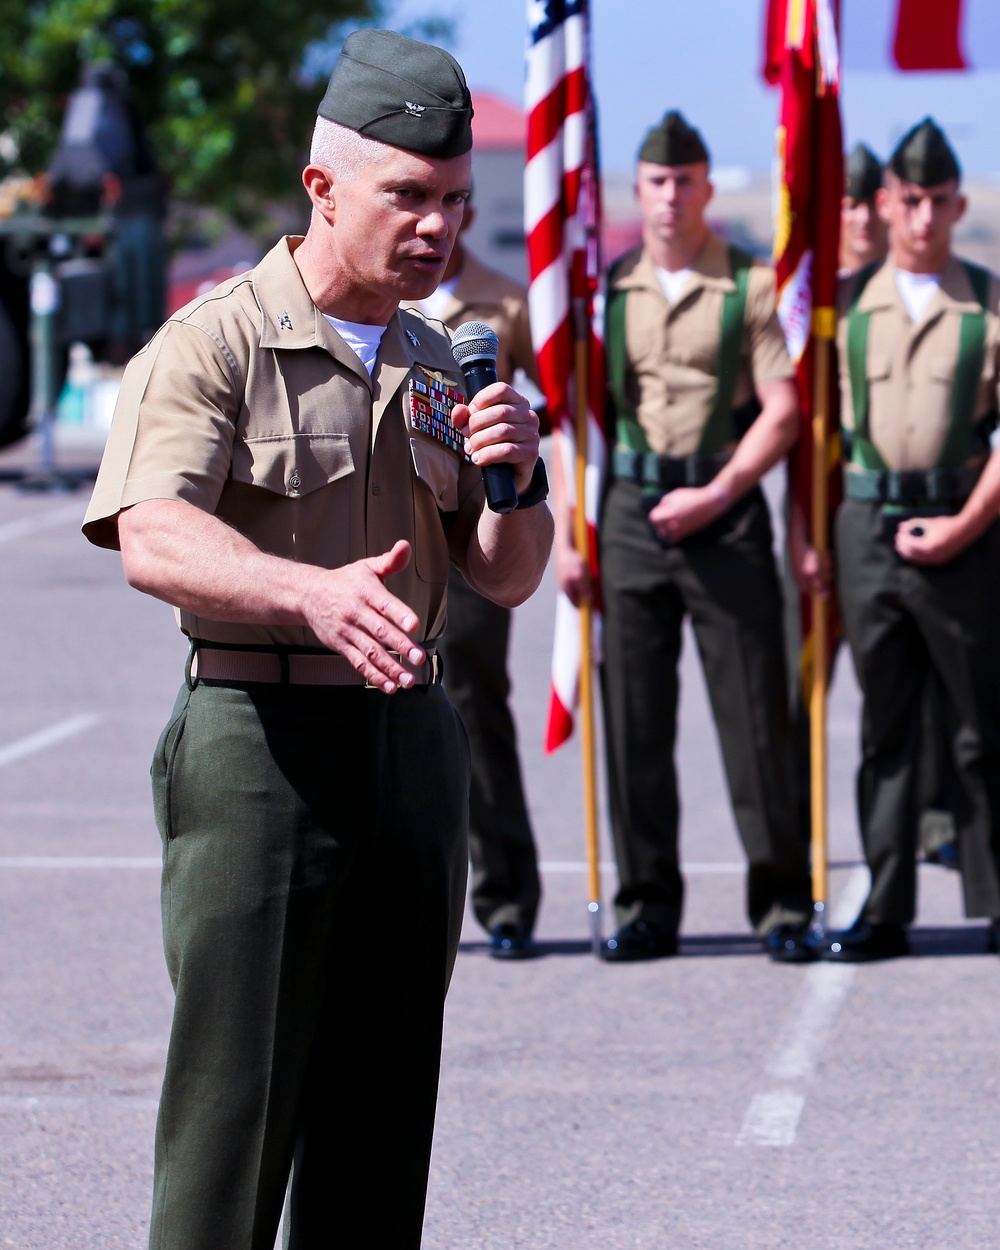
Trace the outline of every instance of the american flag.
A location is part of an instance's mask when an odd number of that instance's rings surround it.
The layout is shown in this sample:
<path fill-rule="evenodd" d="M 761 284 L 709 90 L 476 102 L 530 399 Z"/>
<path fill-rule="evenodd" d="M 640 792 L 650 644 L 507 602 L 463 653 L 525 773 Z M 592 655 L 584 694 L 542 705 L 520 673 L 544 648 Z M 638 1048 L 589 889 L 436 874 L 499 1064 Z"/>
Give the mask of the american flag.
<path fill-rule="evenodd" d="M 563 468 L 570 501 L 575 506 L 575 412 L 576 408 L 575 343 L 581 333 L 587 344 L 588 439 L 585 508 L 588 523 L 590 567 L 596 583 L 596 513 L 605 458 L 603 344 L 594 324 L 598 304 L 600 201 L 595 112 L 589 64 L 589 0 L 529 0 L 526 81 L 528 125 L 525 210 L 530 279 L 529 302 L 533 341 L 549 413 L 568 453 Z M 579 613 L 561 592 L 558 598 L 546 751 L 553 751 L 572 734 L 582 652 Z"/>

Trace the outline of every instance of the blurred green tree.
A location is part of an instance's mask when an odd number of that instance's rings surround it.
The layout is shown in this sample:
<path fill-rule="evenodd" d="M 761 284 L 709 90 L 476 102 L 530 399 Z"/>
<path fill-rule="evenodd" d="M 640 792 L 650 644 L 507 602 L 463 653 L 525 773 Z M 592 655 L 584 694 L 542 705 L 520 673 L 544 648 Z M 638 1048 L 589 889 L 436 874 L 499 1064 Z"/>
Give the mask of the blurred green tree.
<path fill-rule="evenodd" d="M 168 175 L 175 201 L 210 206 L 248 227 L 258 222 L 266 206 L 294 194 L 322 83 L 346 34 L 357 25 L 368 25 L 391 15 L 391 0 L 183 0 L 0 0 L 0 175 L 17 170 L 34 173 L 44 170 L 55 148 L 69 92 L 77 85 L 81 66 L 96 60 L 115 60 L 126 68 L 161 166 Z M 428 37 L 447 35 L 447 24 L 431 21 L 414 31 Z"/>

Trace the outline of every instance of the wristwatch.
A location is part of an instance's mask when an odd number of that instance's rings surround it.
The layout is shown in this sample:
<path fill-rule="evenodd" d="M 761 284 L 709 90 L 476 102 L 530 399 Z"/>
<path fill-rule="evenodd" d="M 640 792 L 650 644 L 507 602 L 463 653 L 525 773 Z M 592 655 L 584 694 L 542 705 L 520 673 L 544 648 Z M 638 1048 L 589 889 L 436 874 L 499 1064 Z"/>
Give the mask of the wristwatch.
<path fill-rule="evenodd" d="M 518 496 L 518 500 L 515 511 L 534 507 L 546 500 L 549 492 L 549 486 L 544 462 L 540 456 L 536 461 L 530 482 L 526 491 Z"/>

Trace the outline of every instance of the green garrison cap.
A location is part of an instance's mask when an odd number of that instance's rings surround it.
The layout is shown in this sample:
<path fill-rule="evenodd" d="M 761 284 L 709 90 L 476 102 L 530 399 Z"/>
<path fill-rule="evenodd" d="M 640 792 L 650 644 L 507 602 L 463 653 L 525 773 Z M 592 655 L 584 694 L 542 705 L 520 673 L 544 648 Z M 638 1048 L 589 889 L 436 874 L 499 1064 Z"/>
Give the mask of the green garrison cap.
<path fill-rule="evenodd" d="M 468 152 L 472 146 L 471 119 L 474 113 L 463 70 L 450 54 L 435 46 L 419 42 L 392 31 L 366 29 L 353 32 L 344 43 L 317 114 L 384 144 L 438 158 L 451 158 Z"/>
<path fill-rule="evenodd" d="M 857 202 L 873 200 L 878 189 L 882 186 L 883 176 L 883 166 L 875 155 L 866 145 L 859 143 L 852 150 L 847 160 L 845 193 L 848 198 Z"/>
<path fill-rule="evenodd" d="M 952 180 L 960 181 L 961 171 L 957 159 L 944 134 L 931 118 L 927 117 L 904 136 L 890 159 L 889 167 L 899 178 L 925 188 L 936 186 Z"/>
<path fill-rule="evenodd" d="M 698 131 L 690 126 L 679 111 L 671 110 L 665 114 L 661 122 L 647 133 L 638 154 L 639 160 L 661 165 L 672 166 L 710 162 L 709 153 Z"/>

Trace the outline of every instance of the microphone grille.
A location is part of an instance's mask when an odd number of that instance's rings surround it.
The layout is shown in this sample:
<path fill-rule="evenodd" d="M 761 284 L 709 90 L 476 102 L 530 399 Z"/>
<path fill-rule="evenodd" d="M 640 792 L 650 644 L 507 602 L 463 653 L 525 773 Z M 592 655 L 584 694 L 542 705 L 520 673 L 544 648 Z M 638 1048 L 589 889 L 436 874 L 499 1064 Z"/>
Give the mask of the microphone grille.
<path fill-rule="evenodd" d="M 499 341 L 495 332 L 489 325 L 476 321 L 468 321 L 459 326 L 452 339 L 452 349 L 455 360 L 461 366 L 466 362 L 486 358 L 496 362 L 499 349 Z"/>

